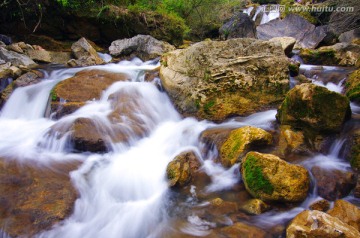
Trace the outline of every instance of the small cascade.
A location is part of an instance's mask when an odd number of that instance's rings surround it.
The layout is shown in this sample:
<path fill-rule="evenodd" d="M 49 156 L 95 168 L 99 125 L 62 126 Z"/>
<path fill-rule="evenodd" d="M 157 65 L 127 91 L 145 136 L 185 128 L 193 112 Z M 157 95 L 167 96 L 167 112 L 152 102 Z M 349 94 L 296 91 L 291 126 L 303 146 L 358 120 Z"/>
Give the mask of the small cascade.
<path fill-rule="evenodd" d="M 256 21 L 257 17 L 260 13 L 261 12 L 263 13 L 261 17 L 260 24 L 265 24 L 275 19 L 280 18 L 280 14 L 279 5 L 262 5 L 257 7 L 256 7 L 254 15 L 252 18 L 253 21 Z M 251 16 L 254 9 L 254 7 L 252 6 L 248 8 L 243 10 L 243 12 L 250 16 Z"/>
<path fill-rule="evenodd" d="M 108 63 L 112 60 L 112 56 L 111 55 L 106 53 L 102 53 L 98 52 L 97 54 L 98 54 L 100 58 L 101 58 L 105 61 L 104 62 Z"/>

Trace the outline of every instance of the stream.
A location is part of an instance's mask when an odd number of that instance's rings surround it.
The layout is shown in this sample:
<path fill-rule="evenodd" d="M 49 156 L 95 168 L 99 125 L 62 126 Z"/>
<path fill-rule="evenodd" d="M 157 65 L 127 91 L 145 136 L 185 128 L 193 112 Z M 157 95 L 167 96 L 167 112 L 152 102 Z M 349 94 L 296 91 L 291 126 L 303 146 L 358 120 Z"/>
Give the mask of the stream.
<path fill-rule="evenodd" d="M 203 130 L 215 127 L 235 128 L 250 125 L 274 132 L 278 129 L 275 120 L 276 108 L 266 111 L 256 113 L 247 117 L 237 117 L 217 125 L 208 121 L 199 121 L 193 118 L 184 118 L 177 112 L 166 94 L 158 89 L 155 83 L 144 81 L 144 71 L 155 69 L 160 64 L 155 61 L 141 62 L 138 58 L 133 60 L 99 66 L 86 67 L 86 69 L 98 69 L 128 74 L 131 78 L 131 82 L 117 82 L 104 91 L 100 99 L 91 101 L 77 111 L 58 120 L 52 119 L 48 109 L 50 92 L 56 84 L 72 76 L 85 68 L 58 69 L 44 72 L 45 76 L 42 82 L 15 90 L 1 111 L 0 118 L 0 157 L 16 160 L 20 163 L 27 162 L 50 166 L 51 162 L 56 161 L 76 160 L 82 163 L 79 169 L 71 172 L 71 179 L 79 194 L 73 212 L 68 218 L 51 229 L 36 236 L 46 238 L 57 238 L 68 237 L 75 238 L 122 237 L 130 238 L 153 237 L 202 237 L 210 235 L 220 227 L 233 224 L 233 218 L 226 216 L 214 218 L 202 215 L 208 204 L 209 199 L 220 197 L 224 200 L 234 201 L 240 205 L 250 197 L 243 188 L 238 164 L 228 169 L 214 162 L 217 154 L 215 150 L 203 155 L 204 145 L 197 140 Z M 130 143 L 111 143 L 111 152 L 102 154 L 90 153 L 72 153 L 67 143 L 68 137 L 49 137 L 48 130 L 58 122 L 70 123 L 79 118 L 91 118 L 104 128 L 109 123 L 107 117 L 111 111 L 109 98 L 112 93 L 121 91 L 135 92 L 142 105 L 137 108 L 136 115 L 141 117 L 148 132 L 146 136 L 141 138 L 129 131 Z M 209 177 L 211 181 L 198 182 L 180 191 L 169 189 L 165 174 L 167 165 L 177 154 L 192 149 L 201 159 L 201 170 Z M 259 216 L 247 217 L 240 221 L 260 227 L 275 237 L 280 235 L 271 228 L 285 224 L 300 212 L 308 208 L 313 202 L 320 199 L 312 180 L 312 189 L 305 201 L 294 207 L 277 207 Z M 334 168 L 346 171 L 350 170 L 349 162 L 344 160 L 342 150 L 346 137 L 346 130 L 334 139 L 328 150 L 322 154 L 314 154 L 306 158 L 300 158 L 294 162 L 302 165 L 310 171 L 314 165 L 324 168 Z M 301 65 L 301 71 L 316 84 L 337 92 L 342 92 L 347 69 Z M 348 124 L 347 131 L 359 127 L 359 117 L 354 117 Z M 360 201 L 351 194 L 344 199 L 359 205 Z M 354 115 L 360 113 L 359 105 L 351 104 Z"/>

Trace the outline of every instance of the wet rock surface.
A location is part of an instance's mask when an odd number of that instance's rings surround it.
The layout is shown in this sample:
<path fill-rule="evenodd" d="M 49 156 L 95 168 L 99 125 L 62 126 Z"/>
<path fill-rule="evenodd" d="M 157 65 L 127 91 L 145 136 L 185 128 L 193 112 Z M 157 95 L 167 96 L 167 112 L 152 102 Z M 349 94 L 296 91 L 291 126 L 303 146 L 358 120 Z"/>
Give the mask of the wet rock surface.
<path fill-rule="evenodd" d="M 243 159 L 241 165 L 241 171 L 243 180 L 247 190 L 251 195 L 264 201 L 302 202 L 307 197 L 310 184 L 310 178 L 307 170 L 299 165 L 292 165 L 271 154 L 263 154 L 256 152 L 249 152 Z"/>
<path fill-rule="evenodd" d="M 74 203 L 78 195 L 72 184 L 69 176 L 69 172 L 76 169 L 79 163 L 75 161 L 66 163 L 52 164 L 50 168 L 44 167 L 38 167 L 28 164 L 17 164 L 17 162 L 0 159 L 0 225 L 3 231 L 13 237 L 29 237 L 48 229 L 63 220 L 70 215 L 73 209 Z"/>

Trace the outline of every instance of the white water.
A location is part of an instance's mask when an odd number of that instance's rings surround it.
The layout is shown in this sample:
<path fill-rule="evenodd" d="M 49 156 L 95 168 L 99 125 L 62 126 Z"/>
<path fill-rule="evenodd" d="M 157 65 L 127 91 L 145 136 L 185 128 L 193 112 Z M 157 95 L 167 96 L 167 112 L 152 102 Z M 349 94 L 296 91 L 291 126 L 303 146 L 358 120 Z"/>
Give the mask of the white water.
<path fill-rule="evenodd" d="M 280 17 L 279 5 L 262 5 L 257 7 L 254 15 L 252 19 L 253 21 L 257 21 L 256 20 L 257 15 L 261 12 L 263 12 L 262 19 L 261 17 L 260 25 L 263 24 L 265 24 L 271 21 Z M 250 16 L 254 8 L 252 6 L 248 8 L 243 10 L 243 12 Z"/>
<path fill-rule="evenodd" d="M 204 129 L 219 126 L 205 121 L 200 122 L 192 118 L 182 119 L 173 107 L 165 93 L 161 93 L 153 84 L 143 82 L 144 70 L 151 70 L 158 66 L 155 62 L 143 62 L 136 60 L 101 66 L 88 67 L 88 69 L 99 69 L 125 73 L 131 77 L 132 82 L 119 82 L 114 84 L 105 91 L 100 100 L 88 102 L 85 106 L 73 113 L 57 121 L 44 117 L 50 92 L 54 85 L 83 69 L 73 69 L 57 70 L 46 76 L 45 80 L 41 83 L 23 88 L 16 89 L 1 112 L 0 121 L 0 156 L 21 161 L 35 161 L 41 164 L 46 164 L 52 161 L 78 160 L 83 162 L 82 166 L 71 174 L 72 180 L 80 195 L 75 204 L 73 215 L 51 230 L 37 236 L 46 238 L 69 237 L 73 238 L 92 237 L 130 237 L 162 237 L 162 233 L 170 221 L 166 208 L 168 188 L 165 177 L 166 165 L 180 152 L 192 149 L 200 156 L 199 135 Z M 134 99 L 140 106 L 135 113 L 135 117 L 140 118 L 148 132 L 142 137 L 135 135 L 131 129 L 127 130 L 128 136 L 132 138 L 127 146 L 120 143 L 111 143 L 111 152 L 103 154 L 73 154 L 68 151 L 66 135 L 60 138 L 48 134 L 50 128 L 59 123 L 70 124 L 78 118 L 90 118 L 96 121 L 103 130 L 109 130 L 109 122 L 107 115 L 112 111 L 110 98 L 113 93 L 137 95 Z M 200 158 L 203 165 L 201 169 L 209 175 L 211 182 L 202 192 L 209 193 L 230 189 L 240 181 L 239 165 L 226 169 L 212 160 L 216 158 L 215 151 L 206 158 Z M 222 127 L 234 128 L 249 125 L 260 127 L 267 130 L 272 130 L 275 119 L 276 110 L 270 110 L 245 117 L 238 117 L 221 124 Z M 259 224 L 265 221 L 270 224 L 278 224 L 292 218 L 318 198 L 315 192 L 300 207 L 281 213 L 272 211 L 259 216 Z M 184 233 L 194 236 L 206 236 L 216 224 L 194 215 L 189 215 L 186 223 L 180 230 Z M 310 167 L 316 165 L 347 169 L 349 165 L 338 158 L 340 144 L 335 144 L 334 149 L 327 156 L 321 155 L 316 156 L 303 166 Z M 193 185 L 190 190 L 192 197 L 196 197 L 197 188 Z M 124 120 L 130 123 L 125 126 L 131 125 L 131 120 Z"/>

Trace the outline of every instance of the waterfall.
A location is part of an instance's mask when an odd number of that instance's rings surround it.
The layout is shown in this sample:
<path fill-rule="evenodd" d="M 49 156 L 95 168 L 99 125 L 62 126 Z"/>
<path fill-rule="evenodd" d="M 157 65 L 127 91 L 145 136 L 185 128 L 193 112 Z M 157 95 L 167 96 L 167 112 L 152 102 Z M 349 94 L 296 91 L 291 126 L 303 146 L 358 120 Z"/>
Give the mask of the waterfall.
<path fill-rule="evenodd" d="M 85 237 L 90 238 L 104 237 L 109 238 L 122 237 L 131 238 L 154 237 L 169 237 L 168 231 L 179 232 L 175 235 L 206 236 L 219 224 L 191 212 L 181 213 L 182 225 L 171 223 L 175 220 L 168 208 L 177 209 L 171 200 L 165 173 L 168 163 L 181 152 L 192 150 L 200 157 L 201 169 L 211 180 L 202 191 L 193 185 L 188 188 L 189 196 L 180 204 L 181 208 L 193 205 L 200 207 L 209 204 L 199 203 L 196 198 L 197 193 L 218 194 L 227 192 L 238 185 L 241 180 L 238 163 L 230 168 L 225 168 L 215 161 L 218 152 L 214 150 L 209 152 L 206 158 L 202 158 L 202 145 L 199 141 L 200 133 L 209 128 L 238 128 L 249 124 L 273 132 L 276 113 L 275 109 L 259 112 L 246 117 L 236 117 L 219 124 L 203 121 L 199 121 L 194 118 L 182 118 L 175 109 L 165 92 L 161 92 L 152 82 L 144 82 L 144 71 L 154 69 L 159 66 L 157 61 L 142 62 L 138 59 L 105 65 L 71 69 L 59 69 L 46 73 L 42 82 L 15 90 L 0 113 L 0 157 L 47 165 L 54 161 L 71 161 L 75 159 L 83 164 L 76 170 L 71 172 L 71 179 L 79 195 L 70 216 L 50 229 L 35 236 L 43 238 L 60 238 L 64 237 L 79 238 Z M 92 100 L 74 112 L 57 120 L 45 116 L 51 91 L 56 84 L 85 69 L 97 69 L 126 74 L 131 78 L 131 82 L 116 82 L 103 92 L 99 100 Z M 94 127 L 109 137 L 114 133 L 109 115 L 114 109 L 114 98 L 120 95 L 128 97 L 116 106 L 132 111 L 129 115 L 125 113 L 120 115 L 121 121 L 116 125 L 128 139 L 127 143 L 109 140 L 110 150 L 102 154 L 92 153 L 74 153 L 68 145 L 68 133 L 49 133 L 55 127 L 69 127 L 77 120 L 81 118 L 91 119 L 94 123 Z M 286 222 L 303 210 L 308 208 L 308 204 L 318 198 L 315 189 L 307 200 L 298 207 L 285 212 L 271 211 L 250 220 L 265 227 Z M 344 140 L 337 140 L 328 155 L 318 154 L 301 164 L 309 169 L 314 165 L 347 170 L 350 165 L 338 157 Z M 229 217 L 222 217 L 221 226 L 233 224 Z M 144 132 L 143 135 L 132 127 L 136 123 L 140 124 Z M 5 233 L 0 230 L 0 237 L 8 237 Z"/>
<path fill-rule="evenodd" d="M 280 18 L 280 16 L 279 5 L 261 5 L 257 7 L 256 8 L 255 13 L 253 17 L 252 18 L 253 22 L 254 20 L 255 22 L 258 15 L 261 12 L 263 12 L 263 15 L 261 16 L 260 25 L 263 24 L 265 24 L 275 19 Z M 250 16 L 255 7 L 252 6 L 248 8 L 243 10 L 243 12 Z"/>

